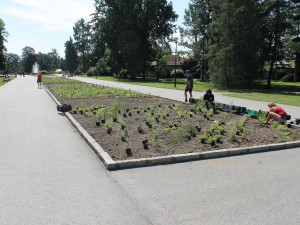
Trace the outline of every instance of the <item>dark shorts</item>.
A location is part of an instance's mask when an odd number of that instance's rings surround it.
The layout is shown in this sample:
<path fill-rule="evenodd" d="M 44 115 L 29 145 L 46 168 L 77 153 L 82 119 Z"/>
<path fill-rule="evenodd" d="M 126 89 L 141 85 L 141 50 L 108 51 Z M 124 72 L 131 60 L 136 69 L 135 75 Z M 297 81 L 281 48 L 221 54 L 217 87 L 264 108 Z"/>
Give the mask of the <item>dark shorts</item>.
<path fill-rule="evenodd" d="M 185 92 L 192 92 L 193 87 L 192 86 L 189 90 L 188 85 L 185 89 Z"/>
<path fill-rule="evenodd" d="M 37 80 L 37 83 L 40 83 L 41 81 L 42 80 Z"/>

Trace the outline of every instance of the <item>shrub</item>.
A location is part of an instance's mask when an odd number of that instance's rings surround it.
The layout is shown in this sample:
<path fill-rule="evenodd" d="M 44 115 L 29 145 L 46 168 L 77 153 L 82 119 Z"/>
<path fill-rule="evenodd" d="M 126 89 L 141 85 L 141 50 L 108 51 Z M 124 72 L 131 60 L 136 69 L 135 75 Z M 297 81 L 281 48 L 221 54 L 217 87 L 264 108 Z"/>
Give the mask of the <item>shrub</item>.
<path fill-rule="evenodd" d="M 40 70 L 42 71 L 38 71 L 43 74 L 47 74 L 49 73 L 45 70 Z"/>
<path fill-rule="evenodd" d="M 97 71 L 96 67 L 90 67 L 88 71 L 87 72 L 87 76 L 96 76 L 97 75 Z"/>
<path fill-rule="evenodd" d="M 289 75 L 285 75 L 285 76 L 281 78 L 281 81 L 286 82 L 293 82 L 294 80 L 294 74 L 287 74 Z"/>
<path fill-rule="evenodd" d="M 182 72 L 184 71 L 180 69 L 176 69 L 176 78 L 184 78 L 185 76 L 184 72 Z M 175 70 L 172 70 L 171 72 L 171 76 L 174 77 L 175 73 Z"/>

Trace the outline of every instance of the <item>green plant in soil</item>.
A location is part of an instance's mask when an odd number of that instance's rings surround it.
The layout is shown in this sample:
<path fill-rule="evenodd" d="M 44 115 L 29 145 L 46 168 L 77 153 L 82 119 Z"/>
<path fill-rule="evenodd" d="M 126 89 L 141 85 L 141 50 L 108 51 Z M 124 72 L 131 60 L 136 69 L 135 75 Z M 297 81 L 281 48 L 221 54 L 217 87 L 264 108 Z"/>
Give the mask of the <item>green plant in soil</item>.
<path fill-rule="evenodd" d="M 85 116 L 87 117 L 91 117 L 93 114 L 94 113 L 87 111 L 89 112 L 85 112 Z"/>
<path fill-rule="evenodd" d="M 72 110 L 72 114 L 76 114 L 77 113 L 77 109 L 75 108 L 73 109 Z"/>
<path fill-rule="evenodd" d="M 247 119 L 247 117 L 245 114 L 238 122 L 238 130 L 242 132 L 245 126 L 245 123 Z"/>
<path fill-rule="evenodd" d="M 212 117 L 214 114 L 213 108 L 210 108 L 207 112 L 207 116 L 210 117 Z"/>
<path fill-rule="evenodd" d="M 137 126 L 138 132 L 141 133 L 143 132 L 143 128 L 142 124 L 139 123 Z"/>
<path fill-rule="evenodd" d="M 122 141 L 128 142 L 128 134 L 126 130 L 121 130 L 122 139 L 121 137 Z"/>
<path fill-rule="evenodd" d="M 230 138 L 232 141 L 236 141 L 237 137 L 236 139 L 236 130 L 234 127 L 230 132 Z"/>
<path fill-rule="evenodd" d="M 176 118 L 182 119 L 186 120 L 190 115 L 192 115 L 194 114 L 186 110 L 181 111 L 183 110 L 179 110 L 178 112 L 177 110 L 177 114 Z"/>
<path fill-rule="evenodd" d="M 148 121 L 150 125 L 151 124 L 152 126 L 154 119 L 151 114 L 152 113 L 148 113 L 147 117 L 146 121 L 147 119 L 147 123 Z"/>
<path fill-rule="evenodd" d="M 290 132 L 279 132 L 280 135 L 284 138 L 288 140 L 292 140 L 293 139 Z"/>
<path fill-rule="evenodd" d="M 121 119 L 120 118 L 119 123 L 120 129 L 123 130 L 124 129 L 126 124 L 125 121 L 124 121 Z"/>
<path fill-rule="evenodd" d="M 276 128 L 282 124 L 276 121 L 275 121 L 272 123 L 272 127 Z"/>
<path fill-rule="evenodd" d="M 288 130 L 289 128 L 284 125 L 280 124 L 277 128 L 279 130 Z"/>
<path fill-rule="evenodd" d="M 156 129 L 152 128 L 152 131 L 150 137 L 151 142 L 153 146 L 157 147 L 161 147 L 164 145 L 159 141 L 158 136 L 158 128 Z"/>
<path fill-rule="evenodd" d="M 83 114 L 82 113 L 84 112 L 84 108 L 80 108 L 78 109 L 79 113 Z"/>
<path fill-rule="evenodd" d="M 179 108 L 179 104 L 175 104 L 175 106 L 173 108 L 176 112 Z"/>
<path fill-rule="evenodd" d="M 115 101 L 112 105 L 111 109 L 113 118 L 116 119 L 118 115 L 119 108 L 119 104 L 116 102 Z"/>
<path fill-rule="evenodd" d="M 222 135 L 226 132 L 226 128 L 225 125 L 221 125 L 219 128 L 220 134 L 222 134 Z"/>
<path fill-rule="evenodd" d="M 114 121 L 110 120 L 106 122 L 105 125 L 107 133 L 111 133 L 113 130 L 112 125 L 113 127 L 113 122 Z"/>
<path fill-rule="evenodd" d="M 149 95 L 142 94 L 131 90 L 127 90 L 119 88 L 115 88 L 100 86 L 101 85 L 80 84 L 72 84 L 68 85 L 53 85 L 49 87 L 49 88 L 55 92 L 59 97 L 67 99 L 77 98 L 120 98 L 124 97 L 131 98 L 145 97 L 149 97 Z"/>
<path fill-rule="evenodd" d="M 260 111 L 258 115 L 258 120 L 260 125 L 261 125 L 265 122 L 267 117 L 267 113 Z"/>
<path fill-rule="evenodd" d="M 247 127 L 246 129 L 244 126 L 242 133 L 242 138 L 245 139 L 248 133 Z"/>
<path fill-rule="evenodd" d="M 208 110 L 207 112 L 207 108 L 204 106 L 201 107 L 201 111 L 204 117 L 205 115 L 206 117 Z"/>
<path fill-rule="evenodd" d="M 202 143 L 204 143 L 209 139 L 207 135 L 206 136 L 205 134 L 201 136 L 198 140 Z"/>
<path fill-rule="evenodd" d="M 107 109 L 106 108 L 102 108 L 97 111 L 98 119 L 100 121 L 102 117 L 105 121 L 106 120 L 107 114 Z"/>

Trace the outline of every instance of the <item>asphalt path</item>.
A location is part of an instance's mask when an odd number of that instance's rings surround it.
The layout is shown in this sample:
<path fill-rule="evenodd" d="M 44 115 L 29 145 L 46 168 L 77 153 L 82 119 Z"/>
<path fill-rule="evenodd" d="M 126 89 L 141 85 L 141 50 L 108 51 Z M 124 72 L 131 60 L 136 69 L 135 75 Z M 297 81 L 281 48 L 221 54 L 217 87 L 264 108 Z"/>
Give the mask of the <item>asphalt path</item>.
<path fill-rule="evenodd" d="M 26 78 L 17 78 L 0 88 L 0 224 L 157 224 L 300 224 L 300 184 L 300 155 L 299 148 L 264 153 L 159 166 L 129 169 L 109 172 L 64 116 L 56 112 L 56 105 L 43 89 L 37 89 L 36 78 L 26 76 Z"/>

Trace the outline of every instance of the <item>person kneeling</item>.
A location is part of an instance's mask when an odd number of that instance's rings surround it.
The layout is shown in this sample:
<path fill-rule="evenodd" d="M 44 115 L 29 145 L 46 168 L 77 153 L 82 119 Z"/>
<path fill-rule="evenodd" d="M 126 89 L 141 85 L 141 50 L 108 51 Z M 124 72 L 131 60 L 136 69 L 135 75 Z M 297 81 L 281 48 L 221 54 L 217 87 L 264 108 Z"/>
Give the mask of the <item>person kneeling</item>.
<path fill-rule="evenodd" d="M 287 123 L 285 118 L 287 115 L 287 114 L 284 109 L 278 106 L 276 106 L 276 104 L 272 102 L 271 102 L 268 104 L 269 110 L 270 108 L 266 121 L 267 124 L 271 118 L 273 121 L 277 121 L 283 124 Z"/>
<path fill-rule="evenodd" d="M 210 104 L 213 108 L 214 113 L 216 112 L 215 108 L 214 99 L 214 95 L 212 93 L 211 89 L 207 89 L 206 92 L 206 94 L 204 94 L 203 100 L 206 106 L 207 110 L 209 110 L 210 106 Z"/>

